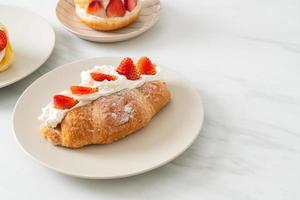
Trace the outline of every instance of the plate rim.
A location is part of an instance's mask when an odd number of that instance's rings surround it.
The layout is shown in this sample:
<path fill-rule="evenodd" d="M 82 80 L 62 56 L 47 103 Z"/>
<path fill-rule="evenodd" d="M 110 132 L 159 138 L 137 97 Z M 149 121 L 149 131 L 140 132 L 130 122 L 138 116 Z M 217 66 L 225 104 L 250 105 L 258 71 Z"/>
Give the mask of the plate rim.
<path fill-rule="evenodd" d="M 116 39 L 112 38 L 108 38 L 105 36 L 94 36 L 94 37 L 82 34 L 72 29 L 65 25 L 65 23 L 60 18 L 60 14 L 58 14 L 58 12 L 59 4 L 63 1 L 69 1 L 67 0 L 58 0 L 56 6 L 55 10 L 56 16 L 58 20 L 66 30 L 70 32 L 80 38 L 88 41 L 100 43 L 110 43 L 124 41 L 135 38 L 152 28 L 159 20 L 161 13 L 161 4 L 160 0 L 157 0 L 159 3 L 160 8 L 158 14 L 153 19 L 149 25 L 144 28 L 125 34 L 118 36 L 118 38 Z M 119 30 L 126 28 L 124 27 L 120 29 Z M 129 37 L 127 36 L 130 34 L 131 34 Z M 88 38 L 92 38 L 93 39 L 88 39 Z"/>
<path fill-rule="evenodd" d="M 16 141 L 18 145 L 25 153 L 35 161 L 45 167 L 61 174 L 79 178 L 90 179 L 102 180 L 117 179 L 129 177 L 134 176 L 148 172 L 161 167 L 168 163 L 172 161 L 184 153 L 195 141 L 199 135 L 203 127 L 204 122 L 205 118 L 205 113 L 203 101 L 199 93 L 195 87 L 191 83 L 187 78 L 187 85 L 195 92 L 197 97 L 202 108 L 201 115 L 202 120 L 197 131 L 197 132 L 188 144 L 183 149 L 164 161 L 154 166 L 150 167 L 131 173 L 127 173 L 122 175 L 108 176 L 99 176 L 81 175 L 77 173 L 69 173 L 68 171 L 56 168 L 40 160 L 33 155 L 27 151 L 18 138 L 15 128 L 16 112 L 18 106 L 23 97 L 38 81 L 46 76 L 50 73 L 54 73 L 54 72 L 63 68 L 67 65 L 71 65 L 75 63 L 80 62 L 97 59 L 110 59 L 123 58 L 120 56 L 103 56 L 99 57 L 94 57 L 86 59 L 81 59 L 67 63 L 55 68 L 52 70 L 44 74 L 37 79 L 28 86 L 23 92 L 20 96 L 15 104 L 12 114 L 12 124 L 13 134 Z M 161 66 L 166 69 L 173 72 L 178 73 L 178 72 L 163 65 Z"/>
<path fill-rule="evenodd" d="M 10 85 L 15 83 L 23 79 L 31 74 L 41 67 L 49 58 L 51 55 L 54 49 L 56 41 L 56 35 L 54 30 L 50 23 L 42 16 L 30 10 L 19 6 L 4 4 L 0 4 L 0 7 L 6 6 L 5 7 L 17 8 L 30 13 L 37 16 L 49 26 L 53 36 L 53 42 L 51 48 L 51 50 L 48 55 L 38 66 L 31 70 L 26 73 L 18 78 L 0 85 L 0 88 L 3 88 Z M 5 71 L 2 72 L 5 73 Z"/>

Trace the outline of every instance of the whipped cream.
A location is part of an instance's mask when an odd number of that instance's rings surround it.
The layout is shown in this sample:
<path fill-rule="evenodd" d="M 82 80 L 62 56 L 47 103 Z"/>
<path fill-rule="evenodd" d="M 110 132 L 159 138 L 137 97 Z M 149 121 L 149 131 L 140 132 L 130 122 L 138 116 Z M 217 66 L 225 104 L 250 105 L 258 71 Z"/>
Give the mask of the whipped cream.
<path fill-rule="evenodd" d="M 70 109 L 65 109 L 63 110 L 54 108 L 53 102 L 48 103 L 42 110 L 42 114 L 37 118 L 49 126 L 54 128 L 61 122 L 68 111 L 77 107 L 85 105 L 97 99 L 102 96 L 106 96 L 125 89 L 132 89 L 140 86 L 147 82 L 161 79 L 160 78 L 160 68 L 156 67 L 157 74 L 153 75 L 141 75 L 141 78 L 138 80 L 129 80 L 124 76 L 117 73 L 115 67 L 108 65 L 104 65 L 100 66 L 94 66 L 94 68 L 90 70 L 82 71 L 81 74 L 81 82 L 79 85 L 83 86 L 96 87 L 98 88 L 98 91 L 94 93 L 85 95 L 78 95 L 72 94 L 70 90 L 66 90 L 59 93 L 73 98 L 79 101 L 75 106 Z M 113 81 L 103 80 L 105 81 L 96 81 L 91 78 L 90 73 L 93 72 L 98 72 L 112 75 L 117 77 L 117 79 Z"/>
<path fill-rule="evenodd" d="M 102 0 L 102 3 L 105 10 L 106 10 L 107 7 L 110 1 L 111 0 Z M 124 4 L 124 0 L 122 0 L 123 5 Z"/>
<path fill-rule="evenodd" d="M 2 61 L 5 55 L 5 52 L 6 48 L 5 48 L 1 51 L 0 52 L 0 63 Z"/>

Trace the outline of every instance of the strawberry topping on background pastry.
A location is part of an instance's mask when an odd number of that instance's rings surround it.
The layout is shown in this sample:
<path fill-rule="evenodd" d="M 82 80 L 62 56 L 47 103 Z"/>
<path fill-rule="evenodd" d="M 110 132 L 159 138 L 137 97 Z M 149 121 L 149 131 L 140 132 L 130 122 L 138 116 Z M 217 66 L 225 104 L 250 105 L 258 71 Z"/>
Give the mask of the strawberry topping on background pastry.
<path fill-rule="evenodd" d="M 78 102 L 77 100 L 71 97 L 70 97 L 63 95 L 55 95 L 53 98 L 54 107 L 57 109 L 69 109 L 76 105 Z"/>
<path fill-rule="evenodd" d="M 74 94 L 82 95 L 87 94 L 91 94 L 97 92 L 97 88 L 92 87 L 78 86 L 71 86 L 70 89 L 73 95 Z"/>
<path fill-rule="evenodd" d="M 124 5 L 126 9 L 127 10 L 131 12 L 135 8 L 137 4 L 137 0 L 124 0 Z"/>
<path fill-rule="evenodd" d="M 133 23 L 138 19 L 143 8 L 142 4 L 142 0 L 70 0 L 75 2 L 75 13 L 84 24 L 95 30 L 104 31 L 110 31 L 120 29 L 129 25 Z"/>
<path fill-rule="evenodd" d="M 2 51 L 7 45 L 7 41 L 8 43 L 6 33 L 2 30 L 0 30 L 0 51 Z"/>
<path fill-rule="evenodd" d="M 110 1 L 106 9 L 106 15 L 109 17 L 121 17 L 125 16 L 126 12 L 126 10 L 124 6 L 122 1 L 120 0 L 110 0 Z"/>
<path fill-rule="evenodd" d="M 89 4 L 87 8 L 87 13 L 98 16 L 104 17 L 105 15 L 105 10 L 104 8 L 101 0 L 92 0 Z"/>
<path fill-rule="evenodd" d="M 148 75 L 155 75 L 156 73 L 156 65 L 152 63 L 150 59 L 147 57 L 142 57 L 138 60 L 137 67 L 138 69 L 141 74 Z"/>
<path fill-rule="evenodd" d="M 130 80 L 136 80 L 140 79 L 140 75 L 136 68 L 136 67 L 131 58 L 127 57 L 128 58 L 124 58 L 119 65 L 116 71 L 120 74 L 126 76 L 127 79 Z"/>
<path fill-rule="evenodd" d="M 106 80 L 109 81 L 113 81 L 117 79 L 117 77 L 112 75 L 101 73 L 95 72 L 94 72 L 90 73 L 90 74 L 93 80 L 98 81 L 102 81 Z"/>

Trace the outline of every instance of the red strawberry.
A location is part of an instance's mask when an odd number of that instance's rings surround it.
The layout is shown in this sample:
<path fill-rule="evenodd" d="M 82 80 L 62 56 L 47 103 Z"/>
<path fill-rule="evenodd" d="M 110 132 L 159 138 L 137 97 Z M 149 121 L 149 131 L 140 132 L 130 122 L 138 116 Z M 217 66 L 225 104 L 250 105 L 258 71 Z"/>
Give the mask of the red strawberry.
<path fill-rule="evenodd" d="M 124 6 L 122 1 L 120 0 L 110 0 L 110 1 L 106 9 L 106 15 L 109 17 L 122 17 L 126 14 L 126 10 Z"/>
<path fill-rule="evenodd" d="M 148 57 L 142 57 L 138 60 L 137 67 L 138 69 L 141 74 L 150 75 L 155 75 L 156 73 L 156 68 L 155 63 L 154 65 Z"/>
<path fill-rule="evenodd" d="M 94 15 L 100 16 L 104 17 L 105 15 L 105 13 L 103 5 L 101 0 L 92 0 L 89 4 L 87 8 L 87 13 Z"/>
<path fill-rule="evenodd" d="M 78 102 L 77 100 L 71 97 L 66 96 L 62 95 L 55 95 L 53 98 L 54 106 L 55 108 L 60 109 L 69 109 L 76 105 Z"/>
<path fill-rule="evenodd" d="M 1 52 L 4 48 L 5 50 L 5 48 L 7 44 L 7 38 L 6 33 L 2 30 L 0 30 L 0 50 Z"/>
<path fill-rule="evenodd" d="M 134 10 L 134 8 L 135 8 L 137 4 L 137 0 L 125 0 L 124 3 L 125 8 L 129 11 L 132 12 L 130 11 Z"/>
<path fill-rule="evenodd" d="M 140 75 L 137 70 L 136 67 L 133 62 L 132 59 L 127 57 L 128 58 L 124 58 L 119 65 L 116 71 L 120 74 L 126 76 L 127 79 L 130 80 L 138 80 L 140 77 Z"/>
<path fill-rule="evenodd" d="M 112 75 L 101 73 L 95 72 L 94 72 L 90 73 L 90 74 L 93 80 L 98 81 L 102 81 L 106 80 L 109 81 L 113 81 L 117 79 L 117 77 Z"/>
<path fill-rule="evenodd" d="M 78 95 L 87 94 L 95 93 L 97 90 L 97 88 L 90 87 L 80 86 L 71 86 L 70 89 L 73 95 L 74 94 L 80 94 Z"/>

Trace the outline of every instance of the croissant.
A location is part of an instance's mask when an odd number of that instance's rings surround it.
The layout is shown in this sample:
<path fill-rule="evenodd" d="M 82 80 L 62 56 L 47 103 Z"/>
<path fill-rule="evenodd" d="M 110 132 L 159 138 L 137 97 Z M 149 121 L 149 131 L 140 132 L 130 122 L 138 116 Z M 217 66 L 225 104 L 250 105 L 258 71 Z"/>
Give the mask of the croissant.
<path fill-rule="evenodd" d="M 49 142 L 53 144 L 70 148 L 78 148 L 92 144 L 109 144 L 121 139 L 142 128 L 148 124 L 153 116 L 157 113 L 170 101 L 171 95 L 165 83 L 159 80 L 145 82 L 142 86 L 132 89 L 125 89 L 107 96 L 103 96 L 83 106 L 74 108 L 68 112 L 62 121 L 57 127 L 53 128 L 46 125 L 42 126 L 42 132 Z"/>

